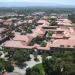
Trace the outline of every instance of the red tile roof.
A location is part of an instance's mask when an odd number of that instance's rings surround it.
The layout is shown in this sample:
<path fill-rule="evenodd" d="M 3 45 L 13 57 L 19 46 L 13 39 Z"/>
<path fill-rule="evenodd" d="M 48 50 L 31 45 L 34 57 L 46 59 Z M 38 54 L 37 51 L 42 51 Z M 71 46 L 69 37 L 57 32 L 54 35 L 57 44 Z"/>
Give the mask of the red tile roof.
<path fill-rule="evenodd" d="M 32 49 L 34 47 L 32 46 L 26 46 L 26 43 L 21 41 L 16 41 L 10 40 L 12 41 L 7 41 L 4 43 L 4 47 L 11 48 L 23 48 Z"/>
<path fill-rule="evenodd" d="M 12 21 L 5 21 L 4 20 L 3 25 L 7 26 L 11 26 L 12 25 Z"/>
<path fill-rule="evenodd" d="M 59 40 L 54 40 L 53 43 L 50 43 L 50 47 L 61 47 L 63 44 L 64 48 L 67 48 L 69 45 L 69 48 L 73 48 L 75 45 L 75 39 L 73 40 L 61 39 L 57 39 Z"/>
<path fill-rule="evenodd" d="M 72 23 L 70 20 L 66 19 L 61 19 L 58 21 L 58 25 L 67 26 L 72 26 L 71 22 Z"/>
<path fill-rule="evenodd" d="M 12 39 L 15 41 L 24 41 L 27 46 L 31 41 L 33 39 L 31 38 L 26 35 L 17 35 Z"/>

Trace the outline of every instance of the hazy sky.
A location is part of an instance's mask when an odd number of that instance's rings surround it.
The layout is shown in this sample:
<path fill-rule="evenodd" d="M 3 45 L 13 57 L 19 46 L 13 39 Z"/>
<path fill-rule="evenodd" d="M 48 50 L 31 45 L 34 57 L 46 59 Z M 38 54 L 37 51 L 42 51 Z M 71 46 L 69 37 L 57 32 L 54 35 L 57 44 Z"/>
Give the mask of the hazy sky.
<path fill-rule="evenodd" d="M 57 3 L 70 4 L 74 4 L 75 2 L 75 0 L 0 0 L 0 2 L 36 2 L 45 3 L 43 2 L 52 3 Z"/>
<path fill-rule="evenodd" d="M 75 5 L 75 0 L 0 0 L 0 2 L 29 2 L 30 4 L 30 2 L 34 3 L 38 2 L 39 3 L 53 3 L 58 4 L 71 5 Z"/>

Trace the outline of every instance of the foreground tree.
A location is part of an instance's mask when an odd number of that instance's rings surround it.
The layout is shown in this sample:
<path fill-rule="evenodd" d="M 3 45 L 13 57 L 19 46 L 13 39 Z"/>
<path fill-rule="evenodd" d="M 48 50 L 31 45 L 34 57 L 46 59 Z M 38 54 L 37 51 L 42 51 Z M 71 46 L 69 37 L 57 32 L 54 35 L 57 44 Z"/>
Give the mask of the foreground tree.
<path fill-rule="evenodd" d="M 29 61 L 30 59 L 30 53 L 24 49 L 5 49 L 4 52 L 7 53 L 6 56 L 7 59 L 8 57 L 8 60 L 12 62 L 17 62 L 15 63 L 19 66 L 25 66 L 22 64 L 26 61 Z"/>
<path fill-rule="evenodd" d="M 26 75 L 43 75 L 38 68 L 34 67 L 32 68 L 28 68 L 26 71 Z"/>
<path fill-rule="evenodd" d="M 69 53 L 65 53 L 61 55 L 55 55 L 51 58 L 53 59 L 47 59 L 47 58 L 43 60 L 43 64 L 45 71 L 47 75 L 74 75 L 75 71 L 74 73 L 75 69 L 75 63 L 73 62 L 74 60 L 74 55 L 75 57 L 74 53 L 75 52 L 71 53 L 67 54 Z"/>
<path fill-rule="evenodd" d="M 14 68 L 14 66 L 9 62 L 11 61 L 5 61 L 4 59 L 0 58 L 0 73 L 4 71 L 5 70 L 8 72 L 13 72 Z"/>

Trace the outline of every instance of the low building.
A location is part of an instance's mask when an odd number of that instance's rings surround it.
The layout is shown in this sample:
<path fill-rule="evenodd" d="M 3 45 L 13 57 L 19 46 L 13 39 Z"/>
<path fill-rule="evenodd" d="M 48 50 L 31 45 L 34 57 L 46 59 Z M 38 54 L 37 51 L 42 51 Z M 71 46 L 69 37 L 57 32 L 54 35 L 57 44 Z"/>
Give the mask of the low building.
<path fill-rule="evenodd" d="M 45 34 L 46 32 L 47 31 L 42 28 L 40 27 L 38 28 L 33 31 L 34 35 L 36 35 L 40 37 L 43 37 Z"/>
<path fill-rule="evenodd" d="M 72 26 L 72 22 L 70 20 L 66 19 L 60 19 L 57 21 L 59 26 L 70 27 Z"/>
<path fill-rule="evenodd" d="M 75 47 L 75 41 L 74 43 L 75 40 L 63 39 L 56 39 L 58 40 L 54 40 L 51 44 L 50 42 L 50 50 L 57 52 L 56 51 L 62 52 L 63 50 L 63 52 L 66 51 L 74 51 Z"/>
<path fill-rule="evenodd" d="M 20 34 L 16 35 L 15 36 L 13 39 L 13 41 L 20 41 L 25 42 L 25 45 L 28 45 L 31 41 L 33 38 L 29 37 L 26 35 L 18 35 Z"/>
<path fill-rule="evenodd" d="M 39 25 L 41 25 L 45 24 L 45 26 L 47 22 L 48 24 L 48 21 L 46 20 L 41 20 L 37 21 L 38 26 Z"/>
<path fill-rule="evenodd" d="M 11 41 L 6 41 L 3 45 L 4 48 L 14 48 L 27 49 L 32 49 L 34 47 L 32 46 L 27 46 L 26 42 L 22 41 L 17 41 L 9 40 Z"/>
<path fill-rule="evenodd" d="M 13 24 L 12 20 L 5 20 L 3 23 L 4 26 L 11 26 Z"/>

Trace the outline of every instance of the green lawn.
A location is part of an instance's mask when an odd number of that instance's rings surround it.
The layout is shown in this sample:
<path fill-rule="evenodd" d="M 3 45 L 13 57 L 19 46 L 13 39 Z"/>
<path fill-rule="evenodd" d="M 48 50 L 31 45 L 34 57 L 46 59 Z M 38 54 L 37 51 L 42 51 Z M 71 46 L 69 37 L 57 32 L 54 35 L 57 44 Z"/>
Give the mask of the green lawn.
<path fill-rule="evenodd" d="M 34 67 L 38 68 L 41 73 L 42 71 L 42 75 L 45 75 L 45 73 L 42 63 L 35 65 Z"/>

